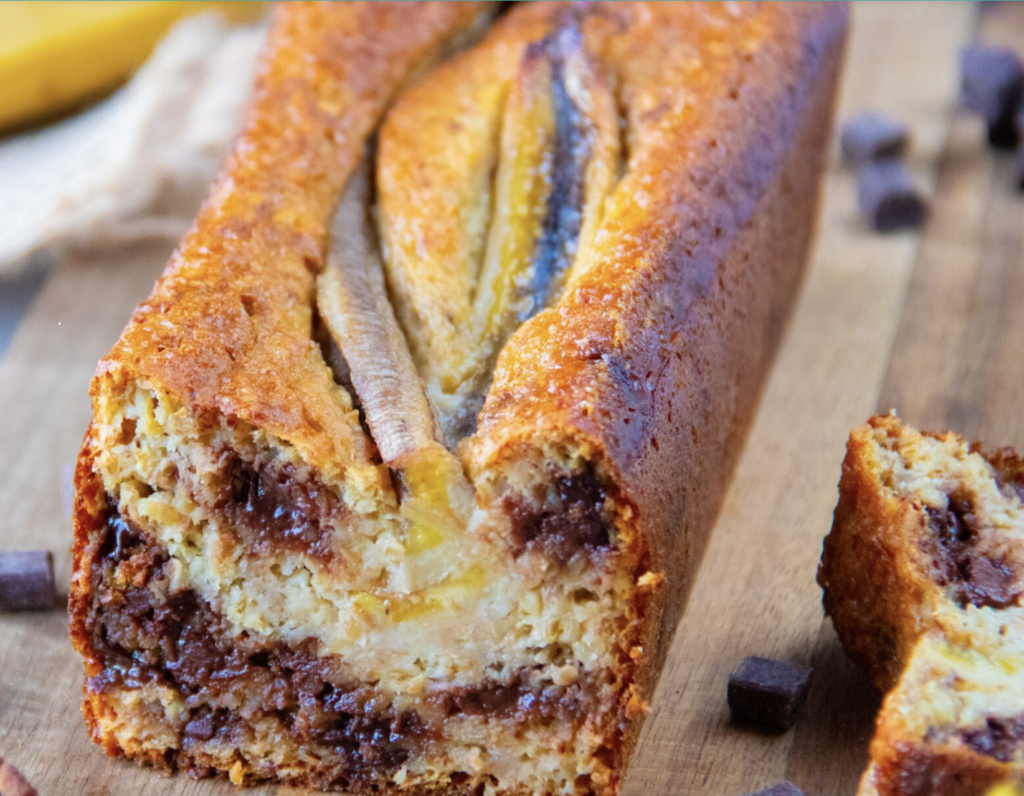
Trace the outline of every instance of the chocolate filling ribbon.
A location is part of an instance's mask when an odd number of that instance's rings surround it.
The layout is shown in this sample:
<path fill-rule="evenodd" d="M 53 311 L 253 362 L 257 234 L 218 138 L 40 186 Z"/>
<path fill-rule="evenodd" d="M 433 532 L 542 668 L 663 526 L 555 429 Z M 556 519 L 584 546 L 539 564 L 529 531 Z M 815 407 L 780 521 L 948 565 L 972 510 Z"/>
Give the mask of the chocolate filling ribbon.
<path fill-rule="evenodd" d="M 978 548 L 980 528 L 971 497 L 958 493 L 949 495 L 948 509 L 944 512 L 928 509 L 929 523 L 935 537 L 925 545 L 936 548 L 931 551 L 938 569 L 939 583 L 950 589 L 953 597 L 961 606 L 972 604 L 978 607 L 1006 608 L 1020 603 L 1020 590 L 1013 570 L 1005 561 L 992 559 Z"/>
<path fill-rule="evenodd" d="M 975 729 L 962 731 L 961 736 L 963 743 L 974 751 L 1005 763 L 1012 762 L 1024 752 L 1024 715 L 1020 716 L 997 718 L 992 716 L 987 719 L 984 727 Z"/>
<path fill-rule="evenodd" d="M 611 535 L 608 521 L 605 517 L 606 492 L 594 473 L 587 472 L 570 476 L 561 476 L 555 479 L 559 507 L 535 509 L 507 498 L 504 507 L 512 522 L 512 540 L 514 554 L 519 555 L 528 550 L 539 549 L 563 564 L 580 551 L 600 551 L 611 547 Z"/>
<path fill-rule="evenodd" d="M 446 720 L 466 715 L 525 722 L 582 721 L 588 695 L 584 684 L 535 686 L 525 671 L 515 672 L 508 680 L 432 690 L 426 698 L 435 716 L 426 721 L 416 709 L 400 709 L 370 683 L 344 681 L 338 674 L 337 658 L 318 655 L 315 638 L 296 646 L 231 631 L 229 623 L 191 589 L 170 593 L 162 600 L 156 596 L 166 584 L 167 554 L 149 543 L 141 530 L 111 509 L 92 571 L 93 602 L 87 622 L 95 654 L 104 663 L 104 671 L 88 680 L 87 688 L 99 694 L 118 687 L 136 688 L 151 684 L 172 688 L 180 694 L 189 710 L 181 721 L 182 748 L 187 751 L 210 740 L 239 745 L 251 721 L 270 714 L 282 722 L 297 742 L 331 749 L 343 781 L 372 781 L 392 774 L 428 742 L 444 737 Z M 217 703 L 222 700 L 235 705 L 240 696 L 243 707 L 231 711 Z"/>
<path fill-rule="evenodd" d="M 323 561 L 331 557 L 330 540 L 331 532 L 324 522 L 333 515 L 339 516 L 345 512 L 344 504 L 326 487 L 314 480 L 298 481 L 293 465 L 273 466 L 256 464 L 243 459 L 233 451 L 225 451 L 220 458 L 220 468 L 230 486 L 219 499 L 216 508 L 224 514 L 231 526 L 248 533 L 248 546 L 251 552 L 260 555 L 283 551 L 300 552 Z"/>

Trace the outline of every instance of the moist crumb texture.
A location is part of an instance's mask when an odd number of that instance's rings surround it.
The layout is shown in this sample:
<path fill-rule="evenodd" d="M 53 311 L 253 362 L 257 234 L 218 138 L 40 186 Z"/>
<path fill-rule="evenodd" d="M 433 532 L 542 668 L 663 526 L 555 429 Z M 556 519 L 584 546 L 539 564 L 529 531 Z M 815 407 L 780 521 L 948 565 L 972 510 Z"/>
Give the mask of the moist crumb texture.
<path fill-rule="evenodd" d="M 247 121 L 195 225 L 97 373 L 91 391 L 93 415 L 77 464 L 70 634 L 85 663 L 84 712 L 91 737 L 105 752 L 196 777 L 223 776 L 240 785 L 268 781 L 360 794 L 616 794 L 803 267 L 813 227 L 847 20 L 843 4 L 537 4 L 427 3 L 280 4 Z M 949 582 L 978 583 L 974 535 L 948 556 Z M 1012 601 L 1017 593 L 993 574 L 984 599 Z"/>
<path fill-rule="evenodd" d="M 825 606 L 849 654 L 887 691 L 871 748 L 871 765 L 862 780 L 860 793 L 900 796 L 916 794 L 984 794 L 991 785 L 1024 777 L 1024 611 L 1019 604 L 1024 587 L 1024 463 L 1010 448 L 988 452 L 952 433 L 918 433 L 893 415 L 876 417 L 851 433 L 832 532 L 826 540 L 819 579 L 825 593 Z"/>

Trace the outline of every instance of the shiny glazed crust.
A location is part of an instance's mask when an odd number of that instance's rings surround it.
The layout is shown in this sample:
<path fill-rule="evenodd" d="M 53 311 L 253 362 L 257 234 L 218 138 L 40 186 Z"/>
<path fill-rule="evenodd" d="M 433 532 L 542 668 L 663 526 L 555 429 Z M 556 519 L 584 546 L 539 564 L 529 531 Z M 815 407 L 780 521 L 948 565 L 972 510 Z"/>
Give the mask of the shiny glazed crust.
<path fill-rule="evenodd" d="M 845 32 L 846 10 L 842 4 L 601 4 L 593 8 L 536 3 L 510 10 L 465 58 L 483 59 L 507 80 L 529 45 L 573 14 L 616 99 L 623 120 L 622 169 L 585 262 L 569 271 L 567 287 L 501 346 L 480 415 L 455 450 L 473 492 L 465 538 L 450 539 L 475 566 L 420 587 L 388 585 L 421 602 L 386 604 L 428 628 L 435 606 L 464 611 L 466 599 L 499 602 L 505 589 L 548 646 L 497 647 L 495 663 L 518 667 L 499 684 L 470 652 L 451 649 L 452 666 L 425 687 L 448 687 L 428 706 L 405 671 L 376 678 L 394 733 L 416 738 L 398 751 L 362 740 L 345 765 L 321 761 L 335 742 L 307 727 L 294 748 L 261 740 L 302 718 L 349 711 L 308 705 L 321 691 L 301 691 L 309 666 L 329 685 L 368 682 L 375 649 L 349 656 L 348 611 L 382 624 L 376 581 L 351 552 L 370 538 L 392 576 L 394 540 L 407 542 L 410 481 L 365 432 L 353 394 L 327 362 L 313 293 L 328 256 L 332 212 L 390 105 L 381 145 L 416 153 L 418 142 L 398 126 L 414 97 L 431 109 L 429 62 L 477 34 L 487 10 L 472 4 L 328 4 L 279 7 L 248 121 L 198 221 L 98 372 L 92 390 L 94 417 L 78 463 L 71 634 L 86 663 L 85 714 L 95 741 L 110 752 L 201 775 L 222 771 L 239 783 L 267 779 L 356 792 L 616 792 L 756 402 L 765 371 L 798 284 L 813 228 Z M 280 661 L 301 694 L 281 696 L 282 716 L 243 713 L 247 692 L 190 686 L 188 620 L 194 614 L 221 628 L 201 655 L 220 661 L 246 649 L 245 677 L 255 683 Z M 318 518 L 300 547 L 264 526 L 245 528 L 246 511 L 274 491 L 275 513 L 310 505 Z M 421 371 L 435 333 L 401 302 L 395 311 Z M 555 774 L 541 785 L 500 757 L 533 747 Z M 536 528 L 560 527 L 560 510 L 588 529 L 547 549 L 535 540 Z M 541 713 L 495 707 L 507 693 L 525 694 Z M 412 186 L 420 167 L 408 160 L 387 179 Z M 301 602 L 312 593 L 319 611 L 341 610 L 340 619 L 321 620 Z M 282 615 L 268 596 L 279 587 L 294 602 Z M 414 729 L 397 711 L 414 704 Z M 365 708 L 368 727 L 385 721 Z M 455 134 L 447 159 L 462 154 Z M 441 771 L 416 769 L 420 757 Z M 161 651 L 171 640 L 180 658 Z"/>
<path fill-rule="evenodd" d="M 848 654 L 870 675 L 879 689 L 887 692 L 871 746 L 871 764 L 861 781 L 861 796 L 980 796 L 996 783 L 1015 782 L 1024 776 L 1024 612 L 1019 605 L 1024 586 L 1024 492 L 1024 469 L 1019 458 L 1007 448 L 988 455 L 953 433 L 920 434 L 889 415 L 876 417 L 850 434 L 832 530 L 826 539 L 818 579 L 824 591 L 824 606 Z"/>

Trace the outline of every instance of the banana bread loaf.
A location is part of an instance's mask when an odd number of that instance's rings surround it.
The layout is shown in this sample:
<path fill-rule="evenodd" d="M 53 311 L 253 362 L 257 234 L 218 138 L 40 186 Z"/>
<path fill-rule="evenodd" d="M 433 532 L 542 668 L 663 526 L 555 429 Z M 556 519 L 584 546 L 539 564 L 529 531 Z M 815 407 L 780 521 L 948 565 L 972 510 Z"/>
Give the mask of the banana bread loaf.
<path fill-rule="evenodd" d="M 362 793 L 614 794 L 617 790 L 800 277 L 813 227 L 846 26 L 846 8 L 835 4 L 530 3 L 505 12 L 474 4 L 285 4 L 279 6 L 248 120 L 198 221 L 94 378 L 93 416 L 77 466 L 71 632 L 85 663 L 85 716 L 94 740 L 109 752 L 200 775 L 226 772 L 236 784 L 266 779 Z"/>

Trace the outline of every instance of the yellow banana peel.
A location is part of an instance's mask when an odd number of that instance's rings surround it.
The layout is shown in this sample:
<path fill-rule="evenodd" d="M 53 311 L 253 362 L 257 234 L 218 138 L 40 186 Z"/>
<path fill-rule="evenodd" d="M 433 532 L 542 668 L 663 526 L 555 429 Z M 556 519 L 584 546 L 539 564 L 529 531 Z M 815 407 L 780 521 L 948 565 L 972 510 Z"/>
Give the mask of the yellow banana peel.
<path fill-rule="evenodd" d="M 1024 796 L 1024 782 L 1017 780 L 1009 780 L 993 787 L 987 792 L 985 796 Z"/>
<path fill-rule="evenodd" d="M 122 82 L 144 61 L 158 41 L 176 21 L 189 14 L 215 6 L 231 20 L 254 20 L 265 11 L 265 3 L 151 1 L 147 2 L 86 1 L 80 2 L 0 2 L 0 124 L 0 130 L 6 130 L 58 114 Z"/>

